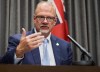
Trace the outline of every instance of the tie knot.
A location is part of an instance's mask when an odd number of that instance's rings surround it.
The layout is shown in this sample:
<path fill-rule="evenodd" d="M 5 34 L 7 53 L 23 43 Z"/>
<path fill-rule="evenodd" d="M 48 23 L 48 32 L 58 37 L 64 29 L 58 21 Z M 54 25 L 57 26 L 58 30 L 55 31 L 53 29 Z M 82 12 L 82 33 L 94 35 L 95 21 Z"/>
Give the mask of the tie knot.
<path fill-rule="evenodd" d="M 50 41 L 48 39 L 44 39 L 44 43 L 48 43 Z"/>

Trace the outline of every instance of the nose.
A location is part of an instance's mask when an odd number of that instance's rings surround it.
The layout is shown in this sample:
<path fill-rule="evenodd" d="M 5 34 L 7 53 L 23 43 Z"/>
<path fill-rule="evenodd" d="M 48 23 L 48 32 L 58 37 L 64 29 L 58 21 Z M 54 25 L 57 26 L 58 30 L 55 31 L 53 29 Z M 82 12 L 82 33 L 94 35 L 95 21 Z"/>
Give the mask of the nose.
<path fill-rule="evenodd" d="M 45 17 L 43 22 L 47 23 L 48 22 L 46 18 Z"/>

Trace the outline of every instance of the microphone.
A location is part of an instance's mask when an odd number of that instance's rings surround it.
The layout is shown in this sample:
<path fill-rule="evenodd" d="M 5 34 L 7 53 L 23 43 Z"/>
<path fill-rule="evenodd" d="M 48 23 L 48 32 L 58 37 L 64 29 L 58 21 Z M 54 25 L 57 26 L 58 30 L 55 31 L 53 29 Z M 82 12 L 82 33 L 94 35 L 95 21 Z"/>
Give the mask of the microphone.
<path fill-rule="evenodd" d="M 78 62 L 74 62 L 74 65 L 94 65 L 94 62 L 92 57 L 90 53 L 77 42 L 69 35 L 67 35 L 70 40 L 81 50 L 82 54 L 81 60 L 83 61 Z M 85 61 L 84 58 L 84 53 L 87 57 L 88 55 L 89 61 Z"/>

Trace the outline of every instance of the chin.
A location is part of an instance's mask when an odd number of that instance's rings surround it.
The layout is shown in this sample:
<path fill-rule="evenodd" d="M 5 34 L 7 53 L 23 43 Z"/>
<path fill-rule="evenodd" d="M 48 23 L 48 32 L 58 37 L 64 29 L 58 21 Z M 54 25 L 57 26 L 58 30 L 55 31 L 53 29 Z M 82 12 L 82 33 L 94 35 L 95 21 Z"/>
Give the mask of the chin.
<path fill-rule="evenodd" d="M 49 30 L 40 30 L 41 33 L 46 34 L 50 32 Z"/>

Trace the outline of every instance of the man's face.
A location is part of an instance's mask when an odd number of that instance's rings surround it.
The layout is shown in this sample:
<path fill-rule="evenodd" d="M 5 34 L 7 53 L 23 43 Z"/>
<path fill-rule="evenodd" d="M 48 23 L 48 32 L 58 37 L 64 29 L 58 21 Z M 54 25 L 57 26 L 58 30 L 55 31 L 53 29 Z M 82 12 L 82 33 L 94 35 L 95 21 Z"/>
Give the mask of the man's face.
<path fill-rule="evenodd" d="M 55 15 L 56 17 L 54 10 L 51 6 L 47 5 L 42 5 L 44 6 L 39 7 L 37 12 L 34 17 L 34 23 L 37 31 L 39 31 L 45 34 L 46 32 L 46 34 L 49 33 L 50 33 L 50 32 L 55 24 L 56 24 L 56 19 Z"/>

